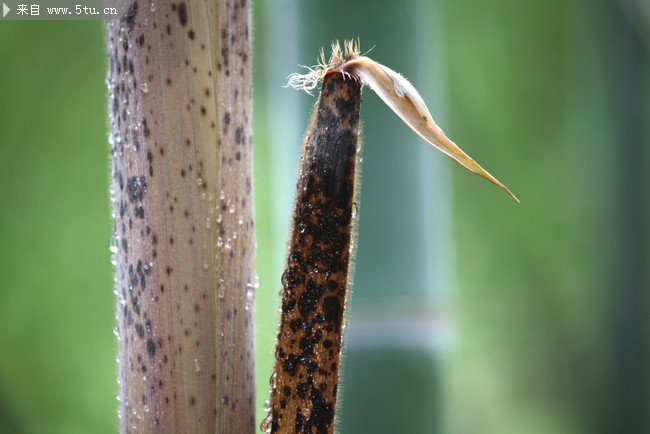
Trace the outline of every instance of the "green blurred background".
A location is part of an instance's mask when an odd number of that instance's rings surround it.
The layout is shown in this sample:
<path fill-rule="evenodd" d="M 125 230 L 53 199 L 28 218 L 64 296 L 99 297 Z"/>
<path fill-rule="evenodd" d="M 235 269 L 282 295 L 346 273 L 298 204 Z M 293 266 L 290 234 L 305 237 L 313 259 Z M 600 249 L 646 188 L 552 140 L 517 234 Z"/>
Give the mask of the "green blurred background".
<path fill-rule="evenodd" d="M 282 268 L 300 143 L 315 98 L 283 87 L 287 75 L 315 62 L 318 49 L 336 39 L 359 37 L 372 58 L 410 77 L 446 134 L 522 199 L 519 205 L 486 181 L 469 174 L 416 137 L 366 88 L 363 94 L 364 154 L 358 256 L 348 331 L 341 428 L 344 433 L 385 432 L 470 433 L 650 433 L 650 175 L 650 7 L 647 0 L 453 1 L 261 1 L 254 2 L 256 215 L 258 231 L 258 419 L 267 396 Z M 112 226 L 108 196 L 108 139 L 103 22 L 0 22 L 0 416 L 0 433 L 100 433 L 117 431 L 114 300 L 108 244 Z"/>

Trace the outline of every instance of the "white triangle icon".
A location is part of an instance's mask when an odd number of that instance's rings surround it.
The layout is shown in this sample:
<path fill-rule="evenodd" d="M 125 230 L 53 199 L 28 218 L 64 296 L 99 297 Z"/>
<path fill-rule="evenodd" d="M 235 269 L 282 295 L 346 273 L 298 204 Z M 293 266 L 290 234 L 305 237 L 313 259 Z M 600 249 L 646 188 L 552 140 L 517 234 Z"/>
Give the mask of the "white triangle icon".
<path fill-rule="evenodd" d="M 2 14 L 3 18 L 4 18 L 10 10 L 10 9 L 4 2 L 3 4 L 3 16 Z"/>

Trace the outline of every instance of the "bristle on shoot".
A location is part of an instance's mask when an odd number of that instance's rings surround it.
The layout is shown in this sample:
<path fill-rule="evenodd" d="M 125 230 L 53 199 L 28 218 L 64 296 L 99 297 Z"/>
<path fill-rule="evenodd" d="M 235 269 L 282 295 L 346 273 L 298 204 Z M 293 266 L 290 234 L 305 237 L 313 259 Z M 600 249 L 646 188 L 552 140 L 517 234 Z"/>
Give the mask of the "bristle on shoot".
<path fill-rule="evenodd" d="M 337 40 L 331 44 L 331 52 L 329 60 L 326 60 L 324 49 L 321 48 L 317 64 L 314 66 L 308 66 L 300 65 L 309 71 L 303 74 L 298 73 L 294 73 L 289 76 L 287 87 L 292 87 L 296 89 L 304 91 L 311 95 L 311 91 L 315 89 L 322 80 L 324 76 L 327 72 L 339 69 L 343 64 L 360 56 L 359 41 L 349 40 L 345 40 L 343 50 Z"/>

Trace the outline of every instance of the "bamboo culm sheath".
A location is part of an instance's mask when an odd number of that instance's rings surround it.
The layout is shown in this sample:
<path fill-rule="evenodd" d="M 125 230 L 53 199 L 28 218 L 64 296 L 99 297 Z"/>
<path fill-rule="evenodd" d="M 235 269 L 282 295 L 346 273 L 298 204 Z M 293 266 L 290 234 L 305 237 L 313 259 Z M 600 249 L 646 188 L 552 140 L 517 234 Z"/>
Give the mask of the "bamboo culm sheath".
<path fill-rule="evenodd" d="M 346 294 L 351 276 L 351 241 L 354 236 L 354 215 L 356 183 L 359 148 L 359 112 L 361 97 L 361 83 L 332 70 L 323 76 L 321 95 L 304 143 L 291 231 L 287 266 L 282 278 L 283 287 L 280 330 L 277 338 L 275 370 L 272 379 L 270 412 L 261 429 L 276 432 L 333 433 L 338 383 Z"/>

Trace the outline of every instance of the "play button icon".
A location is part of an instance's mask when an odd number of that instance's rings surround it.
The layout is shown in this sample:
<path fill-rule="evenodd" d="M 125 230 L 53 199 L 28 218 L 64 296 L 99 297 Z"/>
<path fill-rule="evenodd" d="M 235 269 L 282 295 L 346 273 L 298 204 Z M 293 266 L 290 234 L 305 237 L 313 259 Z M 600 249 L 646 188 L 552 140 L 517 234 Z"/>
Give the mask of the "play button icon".
<path fill-rule="evenodd" d="M 10 9 L 4 2 L 3 4 L 3 12 L 2 14 L 3 18 L 5 17 L 10 10 Z"/>

